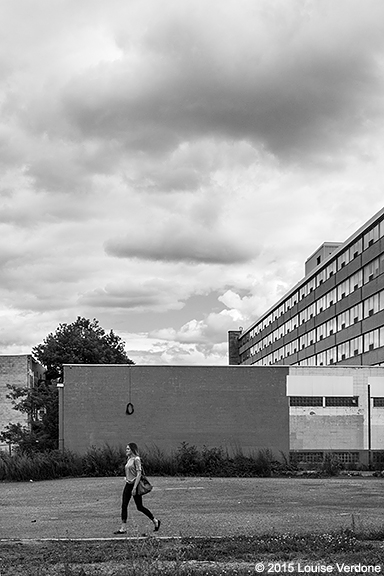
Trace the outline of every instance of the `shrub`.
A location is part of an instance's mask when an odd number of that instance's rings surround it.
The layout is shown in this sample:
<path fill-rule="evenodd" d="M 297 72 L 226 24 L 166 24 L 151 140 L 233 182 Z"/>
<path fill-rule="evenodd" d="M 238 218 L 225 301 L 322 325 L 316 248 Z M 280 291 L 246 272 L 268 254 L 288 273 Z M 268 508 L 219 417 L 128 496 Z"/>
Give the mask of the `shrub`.
<path fill-rule="evenodd" d="M 95 477 L 104 476 L 122 476 L 124 473 L 125 451 L 122 447 L 114 448 L 107 444 L 101 448 L 92 446 L 82 458 L 82 469 L 83 475 Z"/>
<path fill-rule="evenodd" d="M 156 445 L 151 446 L 153 447 L 145 447 L 145 450 L 141 454 L 143 465 L 146 473 L 150 475 L 171 476 L 176 475 L 177 471 L 177 467 L 174 455 L 172 453 L 168 455 Z"/>
<path fill-rule="evenodd" d="M 241 476 L 246 477 L 269 476 L 273 473 L 283 474 L 286 469 L 285 463 L 273 462 L 272 453 L 268 450 L 262 450 L 255 454 L 245 455 L 239 447 L 232 456 L 221 447 L 209 447 L 205 446 L 200 450 L 195 446 L 183 441 L 177 451 L 167 454 L 156 446 L 148 447 L 142 452 L 142 458 L 145 471 L 148 475 L 221 476 Z M 53 450 L 31 454 L 19 452 L 10 455 L 5 452 L 0 452 L 0 481 L 22 481 L 51 479 L 69 476 L 86 476 L 90 477 L 113 476 L 122 476 L 124 472 L 124 466 L 126 459 L 124 447 L 112 447 L 108 445 L 101 447 L 91 447 L 82 457 L 67 451 Z"/>
<path fill-rule="evenodd" d="M 177 469 L 178 473 L 190 475 L 194 475 L 202 472 L 203 468 L 201 458 L 198 450 L 195 445 L 190 446 L 187 442 L 182 442 L 176 454 L 176 459 Z"/>
<path fill-rule="evenodd" d="M 320 464 L 319 469 L 320 472 L 328 476 L 335 476 L 339 474 L 343 467 L 342 463 L 338 459 L 337 455 L 330 453 L 326 453 L 323 462 Z"/>

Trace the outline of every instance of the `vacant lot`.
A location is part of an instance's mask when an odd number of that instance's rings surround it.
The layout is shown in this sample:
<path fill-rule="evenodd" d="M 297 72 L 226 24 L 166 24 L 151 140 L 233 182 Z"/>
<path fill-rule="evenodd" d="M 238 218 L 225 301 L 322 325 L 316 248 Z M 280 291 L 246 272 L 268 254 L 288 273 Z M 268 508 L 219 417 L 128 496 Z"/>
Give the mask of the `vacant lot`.
<path fill-rule="evenodd" d="M 355 477 L 330 479 L 292 478 L 152 478 L 155 489 L 145 497 L 145 503 L 162 521 L 160 536 L 208 536 L 259 535 L 270 531 L 283 532 L 327 532 L 343 528 L 370 529 L 383 527 L 384 491 L 384 479 Z M 78 478 L 49 481 L 20 483 L 3 483 L 0 487 L 0 539 L 67 538 L 113 538 L 113 531 L 119 526 L 120 500 L 124 481 L 120 478 Z M 152 533 L 152 525 L 143 515 L 139 514 L 131 502 L 128 522 L 129 536 L 138 536 Z"/>

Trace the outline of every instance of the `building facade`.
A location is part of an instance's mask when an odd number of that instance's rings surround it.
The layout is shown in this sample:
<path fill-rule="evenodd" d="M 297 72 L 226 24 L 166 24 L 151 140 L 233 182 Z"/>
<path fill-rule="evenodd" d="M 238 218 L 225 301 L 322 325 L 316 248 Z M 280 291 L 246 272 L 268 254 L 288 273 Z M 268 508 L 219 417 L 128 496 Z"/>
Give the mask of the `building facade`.
<path fill-rule="evenodd" d="M 196 446 L 219 447 L 256 453 L 261 449 L 271 450 L 277 460 L 283 454 L 299 461 L 314 462 L 322 460 L 326 453 L 333 452 L 345 464 L 384 464 L 384 367 L 338 366 L 331 367 L 291 366 L 260 367 L 250 366 L 157 366 L 103 365 L 65 365 L 64 370 L 64 382 L 59 384 L 60 447 L 82 454 L 93 446 L 118 446 L 134 440 L 143 448 L 155 446 L 162 451 L 176 451 L 183 441 Z"/>
<path fill-rule="evenodd" d="M 342 244 L 325 242 L 306 262 L 305 277 L 248 329 L 228 332 L 229 364 L 264 366 L 285 365 L 311 366 L 344 365 L 377 366 L 384 365 L 384 208 Z"/>
<path fill-rule="evenodd" d="M 9 393 L 8 384 L 20 387 L 31 387 L 37 384 L 40 379 L 43 379 L 45 370 L 42 365 L 35 361 L 31 355 L 0 355 L 0 431 L 3 431 L 10 422 L 17 424 L 28 425 L 27 415 L 13 409 L 12 401 L 7 396 Z M 0 443 L 0 449 L 8 449 L 8 446 Z"/>
<path fill-rule="evenodd" d="M 326 453 L 336 454 L 339 460 L 345 465 L 363 464 L 381 468 L 384 464 L 384 367 L 362 367 L 344 366 L 312 367 L 290 366 L 287 378 L 287 395 L 289 400 L 290 442 L 290 460 L 314 463 L 322 461 Z"/>
<path fill-rule="evenodd" d="M 289 408 L 286 393 L 286 379 L 289 367 L 268 368 L 209 366 L 166 366 L 104 365 L 64 365 L 64 382 L 59 384 L 59 446 L 81 454 L 93 446 L 125 446 L 127 442 L 133 441 L 143 448 L 156 446 L 161 450 L 170 451 L 177 450 L 183 442 L 200 447 L 221 447 L 236 451 L 239 447 L 247 453 L 269 448 L 277 460 L 289 452 Z"/>

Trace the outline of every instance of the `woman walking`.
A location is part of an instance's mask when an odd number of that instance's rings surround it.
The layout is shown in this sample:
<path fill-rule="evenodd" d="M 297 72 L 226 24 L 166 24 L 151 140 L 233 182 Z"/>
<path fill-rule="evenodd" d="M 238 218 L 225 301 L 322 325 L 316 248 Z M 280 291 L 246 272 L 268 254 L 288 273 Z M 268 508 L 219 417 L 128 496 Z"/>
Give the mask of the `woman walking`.
<path fill-rule="evenodd" d="M 143 506 L 142 500 L 142 496 L 137 494 L 137 486 L 140 480 L 142 472 L 141 460 L 140 458 L 137 444 L 130 442 L 126 448 L 127 462 L 125 466 L 125 473 L 126 483 L 123 491 L 122 500 L 121 517 L 122 523 L 120 529 L 114 532 L 114 534 L 123 534 L 127 532 L 126 525 L 128 513 L 128 505 L 132 495 L 135 502 L 137 510 L 146 515 L 154 524 L 154 531 L 157 532 L 160 527 L 161 521 L 153 516 L 152 512 Z"/>

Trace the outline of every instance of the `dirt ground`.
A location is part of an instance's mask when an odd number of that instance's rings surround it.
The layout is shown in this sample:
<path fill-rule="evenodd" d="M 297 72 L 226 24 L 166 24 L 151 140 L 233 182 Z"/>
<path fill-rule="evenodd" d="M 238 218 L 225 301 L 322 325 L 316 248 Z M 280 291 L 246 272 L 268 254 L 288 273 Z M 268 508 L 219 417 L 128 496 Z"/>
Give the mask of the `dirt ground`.
<path fill-rule="evenodd" d="M 153 491 L 144 497 L 145 504 L 163 522 L 158 535 L 166 537 L 189 536 L 227 536 L 239 534 L 256 535 L 272 531 L 283 532 L 305 532 L 314 531 L 327 532 L 347 527 L 372 529 L 384 526 L 384 478 L 360 477 L 325 479 L 303 478 L 151 478 L 154 485 Z M 119 527 L 121 493 L 125 483 L 122 478 L 73 478 L 49 481 L 0 484 L 0 539 L 114 538 L 113 531 Z M 128 538 L 152 533 L 153 526 L 146 517 L 138 513 L 131 501 L 128 522 Z"/>

